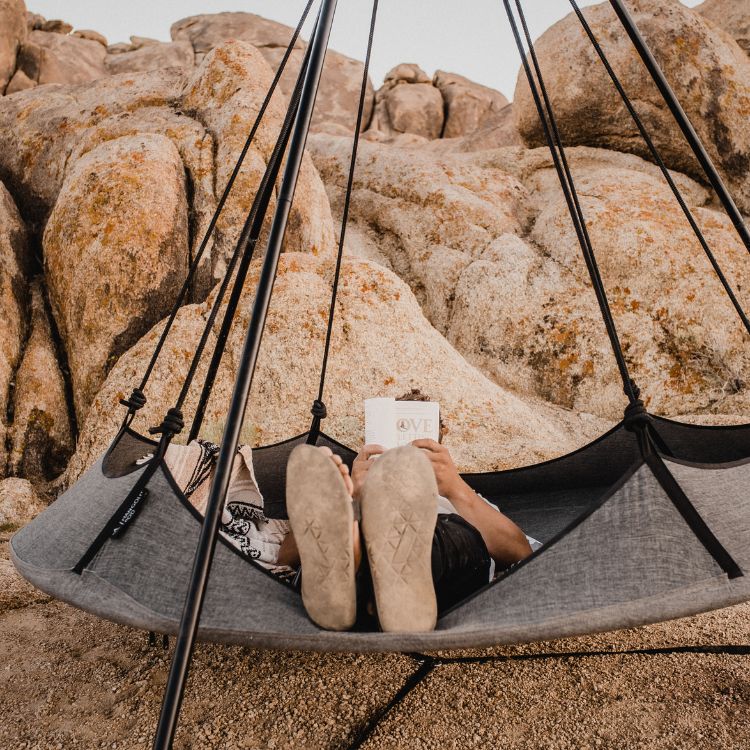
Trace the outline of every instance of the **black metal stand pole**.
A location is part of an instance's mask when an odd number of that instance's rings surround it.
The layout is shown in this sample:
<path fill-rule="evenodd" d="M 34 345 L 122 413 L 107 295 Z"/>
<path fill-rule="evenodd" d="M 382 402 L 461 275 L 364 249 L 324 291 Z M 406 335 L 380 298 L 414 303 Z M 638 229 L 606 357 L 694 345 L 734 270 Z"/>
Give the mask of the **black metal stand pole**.
<path fill-rule="evenodd" d="M 660 67 L 622 0 L 609 0 L 653 80 L 677 122 L 712 186 L 746 247 L 750 253 L 750 232 L 744 222 L 743 218 L 719 173 Z"/>
<path fill-rule="evenodd" d="M 217 539 L 218 528 L 249 395 L 275 279 L 282 245 L 299 173 L 337 4 L 337 0 L 323 0 L 316 32 L 311 42 L 310 58 L 270 234 L 230 405 L 213 483 L 199 540 L 177 641 L 153 746 L 155 750 L 167 750 L 171 748 L 178 719 Z"/>

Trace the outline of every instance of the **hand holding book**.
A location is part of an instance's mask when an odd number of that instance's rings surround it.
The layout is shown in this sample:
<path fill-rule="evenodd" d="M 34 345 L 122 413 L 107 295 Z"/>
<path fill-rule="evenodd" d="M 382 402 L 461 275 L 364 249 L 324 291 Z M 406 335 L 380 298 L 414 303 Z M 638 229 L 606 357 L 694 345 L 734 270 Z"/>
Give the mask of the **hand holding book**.
<path fill-rule="evenodd" d="M 409 444 L 415 440 L 428 439 L 439 443 L 440 435 L 440 407 L 438 402 L 414 401 L 398 401 L 392 398 L 375 398 L 365 400 L 365 443 L 380 445 L 387 449 Z"/>

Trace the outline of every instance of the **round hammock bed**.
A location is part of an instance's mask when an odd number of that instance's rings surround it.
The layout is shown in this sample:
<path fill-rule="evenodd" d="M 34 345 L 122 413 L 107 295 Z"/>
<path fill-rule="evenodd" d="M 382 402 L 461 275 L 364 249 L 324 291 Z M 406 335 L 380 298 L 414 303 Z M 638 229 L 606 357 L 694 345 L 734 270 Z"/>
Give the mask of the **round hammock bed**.
<path fill-rule="evenodd" d="M 200 621 L 199 638 L 261 647 L 348 651 L 409 651 L 477 647 L 550 639 L 665 620 L 733 604 L 750 598 L 750 577 L 729 577 L 661 486 L 640 453 L 636 437 L 621 425 L 573 454 L 535 466 L 503 472 L 463 475 L 474 489 L 498 503 L 514 521 L 544 544 L 534 555 L 440 618 L 436 630 L 428 633 L 332 632 L 321 630 L 307 618 L 298 591 L 282 583 L 227 542 L 217 545 Z M 11 540 L 12 559 L 21 573 L 38 588 L 91 613 L 134 627 L 177 634 L 202 521 L 163 463 L 148 484 L 148 497 L 136 521 L 121 538 L 108 541 L 79 575 L 73 568 L 146 470 L 134 462 L 158 445 L 129 429 L 73 488 Z M 744 570 L 750 563 L 750 458 L 750 427 L 695 427 L 658 419 L 658 430 L 683 458 L 663 461 L 735 563 Z M 307 440 L 308 434 L 254 451 L 256 475 L 265 499 L 282 499 L 284 468 L 292 447 Z M 321 433 L 318 440 L 351 461 L 355 453 Z"/>

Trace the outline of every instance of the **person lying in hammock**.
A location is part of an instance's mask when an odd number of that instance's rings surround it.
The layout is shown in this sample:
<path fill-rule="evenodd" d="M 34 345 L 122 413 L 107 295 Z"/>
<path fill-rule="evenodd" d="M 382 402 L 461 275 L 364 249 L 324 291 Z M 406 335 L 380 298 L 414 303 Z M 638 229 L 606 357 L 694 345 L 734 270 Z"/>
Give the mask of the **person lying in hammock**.
<path fill-rule="evenodd" d="M 524 558 L 538 542 L 529 539 L 495 507 L 473 492 L 459 475 L 448 450 L 436 441 L 417 441 L 412 445 L 386 452 L 381 446 L 367 445 L 359 452 L 351 471 L 329 449 L 298 445 L 290 458 L 288 468 L 287 499 L 290 521 L 267 518 L 253 468 L 251 447 L 241 446 L 234 461 L 219 533 L 239 551 L 281 579 L 294 580 L 302 560 L 302 597 L 311 619 L 325 629 L 351 628 L 416 631 L 434 628 L 436 616 L 468 596 L 492 579 L 496 565 L 500 570 Z M 187 446 L 171 444 L 164 460 L 185 497 L 199 512 L 204 514 L 220 446 L 198 439 Z M 429 400 L 417 390 L 399 400 Z M 440 440 L 445 432 L 441 423 Z"/>
<path fill-rule="evenodd" d="M 386 632 L 412 632 L 434 630 L 438 615 L 491 581 L 494 567 L 506 568 L 532 554 L 531 541 L 513 522 L 464 483 L 447 448 L 434 440 L 416 440 L 410 445 L 387 450 L 377 445 L 365 445 L 354 461 L 352 471 L 329 448 L 300 445 L 291 454 L 287 469 L 287 509 L 292 530 L 280 545 L 278 565 L 301 568 L 301 593 L 308 616 L 321 627 L 329 630 L 370 629 L 377 624 Z"/>

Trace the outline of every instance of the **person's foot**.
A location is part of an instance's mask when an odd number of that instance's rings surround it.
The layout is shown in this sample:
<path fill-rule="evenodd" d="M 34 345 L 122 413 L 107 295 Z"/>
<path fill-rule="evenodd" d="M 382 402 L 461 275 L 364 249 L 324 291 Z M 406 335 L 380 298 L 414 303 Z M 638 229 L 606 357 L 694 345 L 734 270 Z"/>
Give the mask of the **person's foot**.
<path fill-rule="evenodd" d="M 432 543 L 437 517 L 437 484 L 431 463 L 420 450 L 411 445 L 391 450 L 380 456 L 369 470 L 362 489 L 361 505 L 362 527 L 372 578 L 378 618 L 382 629 L 388 632 L 420 632 L 434 629 L 437 618 L 437 607 L 431 567 Z"/>
<path fill-rule="evenodd" d="M 355 528 L 351 492 L 351 479 L 343 462 L 329 450 L 301 444 L 292 451 L 287 467 L 287 509 L 291 526 L 299 553 L 302 570 L 302 599 L 309 617 L 318 625 L 328 630 L 346 630 L 354 625 L 356 617 L 356 589 Z"/>

